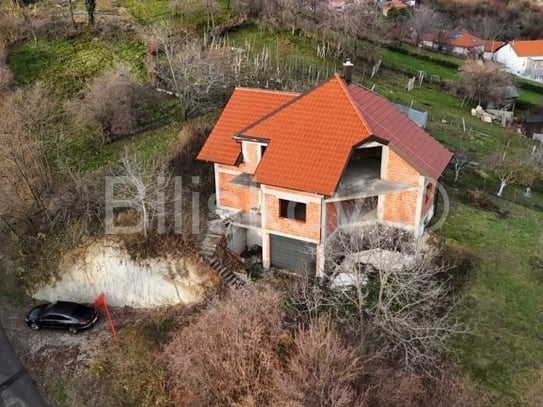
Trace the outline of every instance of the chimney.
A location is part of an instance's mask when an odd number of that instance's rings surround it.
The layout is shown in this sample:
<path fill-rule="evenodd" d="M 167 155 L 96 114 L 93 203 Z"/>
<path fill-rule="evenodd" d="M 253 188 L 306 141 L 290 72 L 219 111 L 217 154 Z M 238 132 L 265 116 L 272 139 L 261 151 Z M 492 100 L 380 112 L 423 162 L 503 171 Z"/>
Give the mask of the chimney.
<path fill-rule="evenodd" d="M 347 84 L 350 84 L 352 80 L 353 66 L 355 66 L 351 63 L 350 59 L 347 59 L 343 64 L 343 78 Z"/>

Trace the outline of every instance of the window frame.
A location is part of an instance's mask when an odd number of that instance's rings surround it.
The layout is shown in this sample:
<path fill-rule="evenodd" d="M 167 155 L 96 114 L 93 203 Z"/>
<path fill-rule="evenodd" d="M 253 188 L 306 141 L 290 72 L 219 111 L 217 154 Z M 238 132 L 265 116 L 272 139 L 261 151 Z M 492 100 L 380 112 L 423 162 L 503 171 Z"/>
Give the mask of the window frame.
<path fill-rule="evenodd" d="M 295 201 L 279 198 L 279 217 L 283 219 L 287 219 L 294 220 L 300 222 L 306 222 L 307 216 L 307 203 L 303 202 Z"/>

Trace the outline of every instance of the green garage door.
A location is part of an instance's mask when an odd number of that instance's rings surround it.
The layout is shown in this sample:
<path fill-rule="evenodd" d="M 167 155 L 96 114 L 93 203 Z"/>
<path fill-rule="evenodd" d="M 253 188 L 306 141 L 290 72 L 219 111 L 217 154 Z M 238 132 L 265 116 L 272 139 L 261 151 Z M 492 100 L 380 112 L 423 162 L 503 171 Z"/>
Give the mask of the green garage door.
<path fill-rule="evenodd" d="M 316 253 L 316 244 L 277 235 L 270 235 L 271 266 L 294 271 L 299 271 L 304 265 L 311 275 L 315 275 L 316 265 L 315 255 Z"/>

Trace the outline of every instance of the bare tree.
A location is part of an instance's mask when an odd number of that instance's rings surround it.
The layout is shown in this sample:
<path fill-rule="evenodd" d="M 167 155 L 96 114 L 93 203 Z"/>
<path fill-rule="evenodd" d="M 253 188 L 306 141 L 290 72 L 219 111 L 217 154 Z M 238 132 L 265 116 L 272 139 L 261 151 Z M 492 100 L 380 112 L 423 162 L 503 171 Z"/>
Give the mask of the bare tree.
<path fill-rule="evenodd" d="M 264 20 L 268 19 L 277 15 L 278 5 L 276 0 L 231 0 L 230 2 L 233 9 L 240 13 L 243 19 L 250 18 Z"/>
<path fill-rule="evenodd" d="M 416 39 L 416 44 L 419 44 L 423 35 L 431 33 L 438 29 L 443 29 L 443 16 L 433 8 L 429 7 L 425 5 L 420 5 L 415 8 L 410 19 L 408 23 L 412 26 L 415 31 Z"/>
<path fill-rule="evenodd" d="M 0 94 L 10 88 L 12 84 L 13 80 L 13 76 L 9 68 L 6 63 L 7 53 L 4 45 L 0 41 Z"/>
<path fill-rule="evenodd" d="M 207 18 L 207 30 L 212 31 L 215 27 L 216 15 L 219 9 L 219 6 L 216 0 L 170 0 L 170 9 L 173 15 L 181 15 L 188 21 L 193 20 L 194 18 L 205 14 Z"/>
<path fill-rule="evenodd" d="M 501 67 L 497 64 L 492 62 L 472 61 L 467 61 L 459 68 L 460 74 L 458 85 L 458 90 L 463 97 L 463 102 L 475 101 L 479 105 L 485 105 L 489 102 L 493 102 L 499 105 L 502 104 L 507 97 L 507 87 L 514 84 L 513 78 L 507 73 L 502 71 Z"/>
<path fill-rule="evenodd" d="M 500 16 L 486 15 L 476 15 L 471 18 L 468 23 L 470 32 L 482 39 L 487 40 L 493 41 L 503 37 L 506 31 L 506 25 L 503 20 L 498 17 Z"/>
<path fill-rule="evenodd" d="M 12 44 L 21 39 L 25 36 L 26 32 L 26 28 L 24 22 L 20 16 L 14 13 L 8 12 L 5 8 L 0 6 L 0 46 L 6 47 Z"/>
<path fill-rule="evenodd" d="M 406 368 L 431 373 L 438 368 L 448 340 L 452 335 L 464 332 L 464 328 L 450 315 L 457 301 L 451 294 L 451 288 L 446 279 L 448 266 L 440 257 L 440 248 L 415 240 L 410 232 L 375 225 L 371 227 L 357 228 L 349 232 L 337 232 L 327 243 L 325 250 L 327 261 L 325 268 L 331 277 L 331 288 L 311 286 L 298 291 L 293 297 L 295 308 L 300 312 L 305 311 L 308 316 L 317 315 L 323 312 L 330 313 L 336 322 L 359 340 L 361 349 L 366 358 L 385 358 L 398 362 Z"/>
<path fill-rule="evenodd" d="M 223 405 L 268 405 L 275 395 L 274 384 L 274 376 L 280 365 L 279 352 L 290 347 L 290 337 L 284 327 L 281 296 L 275 291 L 268 288 L 262 290 L 248 289 L 241 295 L 232 292 L 224 302 L 214 301 L 196 322 L 175 334 L 163 353 L 163 357 L 170 374 L 170 379 L 176 394 L 181 396 L 180 405 L 198 405 L 202 406 Z"/>
<path fill-rule="evenodd" d="M 541 176 L 541 169 L 538 164 L 536 158 L 528 152 L 515 150 L 511 148 L 510 139 L 506 137 L 506 141 L 502 145 L 501 150 L 489 156 L 486 161 L 491 171 L 500 180 L 500 185 L 496 195 L 501 197 L 506 186 L 513 183 L 519 183 L 523 185 L 527 188 L 527 192 L 529 195 L 529 189 L 534 181 Z"/>
<path fill-rule="evenodd" d="M 279 0 L 280 14 L 281 12 L 280 19 L 283 24 L 290 28 L 291 34 L 294 35 L 296 31 L 300 29 L 301 25 L 302 25 L 300 20 L 303 18 L 303 14 L 304 8 L 303 1 L 299 0 Z"/>
<path fill-rule="evenodd" d="M 226 47 L 208 46 L 199 40 L 188 37 L 181 38 L 177 35 L 166 25 L 158 28 L 154 28 L 146 33 L 148 42 L 156 44 L 157 53 L 156 72 L 159 85 L 163 87 L 179 99 L 183 118 L 186 119 L 198 112 L 205 112 L 224 103 L 233 86 L 233 68 L 234 54 Z"/>
<path fill-rule="evenodd" d="M 139 128 L 138 123 L 140 112 L 138 108 L 141 102 L 145 97 L 145 88 L 133 81 L 129 68 L 123 66 L 118 66 L 114 70 L 107 72 L 101 76 L 92 80 L 85 89 L 83 98 L 69 102 L 68 110 L 75 116 L 74 124 L 80 129 L 91 127 L 98 135 L 103 144 L 107 144 L 119 138 L 133 133 Z"/>
<path fill-rule="evenodd" d="M 356 383 L 360 376 L 362 363 L 355 349 L 345 344 L 329 318 L 324 316 L 298 328 L 288 329 L 288 319 L 284 311 L 284 295 L 268 286 L 250 286 L 241 293 L 230 293 L 225 299 L 212 301 L 195 322 L 174 334 L 173 339 L 164 350 L 162 358 L 167 367 L 174 392 L 181 397 L 176 400 L 180 405 L 297 406 L 356 406 L 358 393 Z"/>
<path fill-rule="evenodd" d="M 321 317 L 310 323 L 307 329 L 299 329 L 295 334 L 293 355 L 289 358 L 286 368 L 286 374 L 281 372 L 276 375 L 277 385 L 277 399 L 284 401 L 275 405 L 293 405 L 284 402 L 287 400 L 295 405 L 306 406 L 326 406 L 343 407 L 356 405 L 356 397 L 355 384 L 360 375 L 361 361 L 354 349 L 346 347 L 338 333 L 334 330 L 333 323 L 328 317 Z"/>
<path fill-rule="evenodd" d="M 158 165 L 154 162 L 147 161 L 139 157 L 135 154 L 130 155 L 126 150 L 121 161 L 123 177 L 116 180 L 114 193 L 116 199 L 124 201 L 127 208 L 134 208 L 139 214 L 141 218 L 143 233 L 146 237 L 153 221 L 159 216 L 164 217 L 167 206 L 166 199 L 167 197 L 165 192 L 169 184 L 170 176 L 167 172 L 165 165 Z"/>
<path fill-rule="evenodd" d="M 51 96 L 41 84 L 37 83 L 31 89 L 6 95 L 0 103 L 0 149 L 3 196 L 10 198 L 11 204 L 15 205 L 15 209 L 35 205 L 39 208 L 44 208 L 44 196 L 52 184 L 51 170 L 47 158 L 45 148 L 48 137 L 53 128 L 56 106 Z"/>
<path fill-rule="evenodd" d="M 455 175 L 453 183 L 457 182 L 462 171 L 468 166 L 477 166 L 478 164 L 469 153 L 455 153 L 453 163 L 454 161 L 454 167 Z"/>
<path fill-rule="evenodd" d="M 90 25 L 93 25 L 95 21 L 96 0 L 85 0 L 85 5 L 88 17 L 88 21 Z"/>
<path fill-rule="evenodd" d="M 380 49 L 373 43 L 369 46 L 366 40 L 369 38 L 378 38 L 382 27 L 379 23 L 378 16 L 373 8 L 364 3 L 359 4 L 353 4 L 347 11 L 340 13 L 324 8 L 320 16 L 320 23 L 316 34 L 317 38 L 330 42 L 340 51 L 335 53 L 338 58 L 360 58 L 373 63 L 379 59 L 380 55 Z"/>

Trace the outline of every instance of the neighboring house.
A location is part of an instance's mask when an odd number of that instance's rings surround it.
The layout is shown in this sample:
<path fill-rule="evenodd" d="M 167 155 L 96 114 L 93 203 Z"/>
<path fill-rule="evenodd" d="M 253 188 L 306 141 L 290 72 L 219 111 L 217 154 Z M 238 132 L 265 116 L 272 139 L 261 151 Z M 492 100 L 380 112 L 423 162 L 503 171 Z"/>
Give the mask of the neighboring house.
<path fill-rule="evenodd" d="M 495 40 L 485 40 L 484 43 L 484 50 L 483 59 L 486 61 L 494 61 L 494 57 L 496 50 L 503 46 L 506 42 Z"/>
<path fill-rule="evenodd" d="M 512 73 L 519 76 L 527 77 L 534 80 L 543 81 L 543 39 L 539 40 L 528 40 L 524 41 L 516 40 L 509 42 L 496 50 L 494 60 L 505 65 L 508 70 Z"/>
<path fill-rule="evenodd" d="M 304 264 L 310 274 L 322 275 L 324 267 L 324 245 L 328 238 L 338 230 L 367 222 L 388 224 L 412 231 L 417 236 L 423 235 L 425 225 L 433 215 L 436 182 L 453 155 L 384 98 L 350 81 L 352 65 L 348 63 L 343 77 L 337 75 L 304 94 L 258 89 L 236 88 L 197 158 L 214 163 L 217 214 L 230 219 L 228 248 L 240 254 L 248 248 L 261 247 L 263 265 L 295 270 Z"/>
<path fill-rule="evenodd" d="M 523 122 L 523 132 L 528 138 L 538 140 L 543 142 L 543 115 L 532 115 L 526 117 Z"/>
<path fill-rule="evenodd" d="M 477 57 L 484 54 L 485 44 L 483 40 L 467 32 L 461 31 L 437 31 L 439 32 L 421 35 L 421 45 L 430 48 L 462 56 L 473 56 Z"/>

